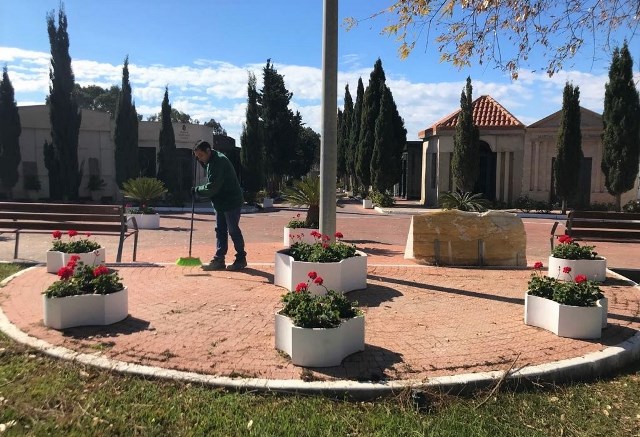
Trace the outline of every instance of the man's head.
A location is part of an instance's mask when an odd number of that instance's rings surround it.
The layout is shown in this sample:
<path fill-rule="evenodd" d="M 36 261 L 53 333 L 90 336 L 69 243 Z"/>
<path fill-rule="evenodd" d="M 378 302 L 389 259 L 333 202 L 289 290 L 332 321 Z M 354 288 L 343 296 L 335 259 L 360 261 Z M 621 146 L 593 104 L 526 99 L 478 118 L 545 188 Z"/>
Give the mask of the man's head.
<path fill-rule="evenodd" d="M 208 142 L 201 140 L 196 142 L 194 147 L 193 152 L 196 157 L 200 162 L 205 163 L 209 161 L 212 151 L 211 146 Z"/>

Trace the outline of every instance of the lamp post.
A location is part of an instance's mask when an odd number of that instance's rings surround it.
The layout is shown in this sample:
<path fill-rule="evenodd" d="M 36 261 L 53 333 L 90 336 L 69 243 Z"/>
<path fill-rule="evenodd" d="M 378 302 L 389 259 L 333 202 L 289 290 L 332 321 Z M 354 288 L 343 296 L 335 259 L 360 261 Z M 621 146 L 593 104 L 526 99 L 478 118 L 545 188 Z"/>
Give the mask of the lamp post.
<path fill-rule="evenodd" d="M 338 47 L 338 0 L 323 0 L 322 90 L 322 114 L 320 168 L 320 232 L 329 236 L 333 240 L 336 229 L 336 187 L 337 165 L 337 69 Z"/>

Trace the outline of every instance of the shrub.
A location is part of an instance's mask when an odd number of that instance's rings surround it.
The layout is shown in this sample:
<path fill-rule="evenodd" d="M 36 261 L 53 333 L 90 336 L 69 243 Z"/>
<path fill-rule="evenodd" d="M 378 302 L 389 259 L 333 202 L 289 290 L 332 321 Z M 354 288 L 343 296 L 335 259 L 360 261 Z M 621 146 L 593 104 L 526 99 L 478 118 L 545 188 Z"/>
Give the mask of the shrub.
<path fill-rule="evenodd" d="M 457 209 L 463 211 L 470 211 L 481 212 L 486 211 L 489 203 L 486 199 L 482 198 L 482 193 L 478 193 L 474 194 L 470 192 L 461 192 L 457 191 L 455 192 L 445 192 L 440 195 L 439 203 L 441 208 L 446 209 Z"/>
<path fill-rule="evenodd" d="M 370 198 L 372 202 L 375 206 L 382 207 L 392 207 L 395 203 L 395 201 L 391 195 L 386 192 L 372 191 L 370 194 Z"/>
<path fill-rule="evenodd" d="M 622 208 L 624 212 L 636 213 L 640 213 L 640 200 L 632 200 L 627 203 Z"/>

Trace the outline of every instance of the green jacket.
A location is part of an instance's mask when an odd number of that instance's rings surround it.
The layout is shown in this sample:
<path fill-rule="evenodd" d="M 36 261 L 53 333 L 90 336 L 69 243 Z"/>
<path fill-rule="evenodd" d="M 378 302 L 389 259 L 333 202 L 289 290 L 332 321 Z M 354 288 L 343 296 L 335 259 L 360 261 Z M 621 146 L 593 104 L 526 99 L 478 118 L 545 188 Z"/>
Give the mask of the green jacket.
<path fill-rule="evenodd" d="M 205 166 L 207 178 L 207 183 L 195 187 L 196 194 L 210 199 L 214 207 L 217 212 L 225 212 L 242 206 L 244 202 L 243 194 L 233 166 L 227 157 L 223 154 L 213 149 L 211 156 Z"/>

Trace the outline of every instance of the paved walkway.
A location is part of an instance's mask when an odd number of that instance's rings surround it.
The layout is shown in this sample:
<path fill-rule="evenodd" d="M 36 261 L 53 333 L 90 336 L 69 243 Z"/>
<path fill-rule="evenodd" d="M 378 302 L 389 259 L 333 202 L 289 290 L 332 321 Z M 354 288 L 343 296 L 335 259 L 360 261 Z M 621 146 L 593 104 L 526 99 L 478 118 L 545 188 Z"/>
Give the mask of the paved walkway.
<path fill-rule="evenodd" d="M 0 324 L 19 338 L 48 349 L 50 344 L 80 353 L 69 356 L 109 367 L 124 367 L 140 373 L 158 374 L 159 369 L 168 369 L 167 376 L 203 374 L 210 383 L 258 387 L 304 389 L 306 381 L 329 381 L 324 383 L 308 383 L 306 387 L 358 388 L 352 381 L 386 382 L 366 385 L 368 389 L 446 380 L 450 375 L 462 382 L 485 378 L 492 379 L 511 369 L 533 369 L 533 375 L 562 371 L 566 376 L 605 371 L 593 362 L 609 356 L 600 366 L 618 365 L 638 355 L 635 336 L 640 326 L 640 289 L 611 274 L 602 288 L 609 299 L 609 326 L 598 341 L 570 340 L 523 324 L 524 293 L 531 270 L 521 269 L 452 268 L 420 266 L 402 258 L 410 216 L 401 214 L 383 215 L 350 204 L 338 211 L 338 230 L 369 255 L 368 288 L 348 294 L 360 303 L 366 315 L 366 350 L 346 358 L 341 366 L 319 369 L 305 369 L 291 365 L 287 358 L 274 349 L 273 316 L 279 308 L 282 289 L 273 285 L 273 253 L 282 247 L 282 228 L 297 210 L 277 210 L 244 215 L 241 224 L 246 237 L 250 264 L 243 272 L 207 272 L 173 265 L 176 259 L 187 254 L 189 214 L 164 215 L 161 220 L 162 230 L 141 230 L 138 263 L 117 268 L 129 290 L 129 318 L 109 327 L 73 328 L 60 332 L 43 327 L 40 292 L 57 278 L 36 266 L 13 279 L 0 293 L 0 308 L 6 317 Z M 551 220 L 524 219 L 528 240 L 528 265 L 548 257 Z M 635 268 L 640 267 L 640 244 L 596 243 L 598 252 L 607 257 L 610 267 Z M 213 243 L 214 215 L 198 214 L 192 254 L 208 261 Z M 41 235 L 21 236 L 21 257 L 42 262 L 51 240 Z M 8 260 L 13 252 L 13 240 L 0 240 L 0 259 Z M 97 237 L 107 248 L 107 261 L 113 261 L 117 239 Z M 130 241 L 125 246 L 125 262 L 131 254 Z M 64 349 L 53 349 L 52 354 L 65 355 Z"/>

